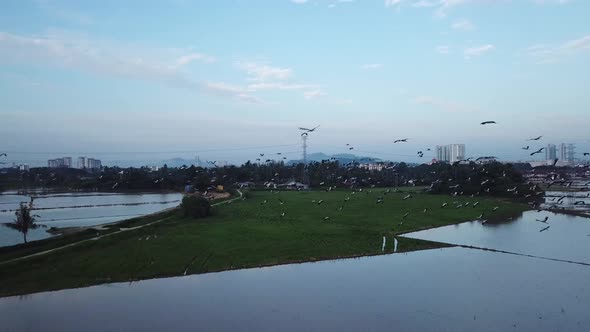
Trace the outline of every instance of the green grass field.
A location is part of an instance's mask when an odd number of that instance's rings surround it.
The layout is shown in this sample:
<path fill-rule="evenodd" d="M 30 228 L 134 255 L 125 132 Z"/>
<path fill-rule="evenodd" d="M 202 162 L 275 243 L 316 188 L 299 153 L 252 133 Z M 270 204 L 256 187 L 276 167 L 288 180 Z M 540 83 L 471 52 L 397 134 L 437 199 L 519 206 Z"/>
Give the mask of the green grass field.
<path fill-rule="evenodd" d="M 281 192 L 275 193 L 258 191 L 248 193 L 246 199 L 215 207 L 213 216 L 205 219 L 195 220 L 173 217 L 161 223 L 85 243 L 42 256 L 0 265 L 0 297 L 40 291 L 79 287 L 109 282 L 125 281 L 299 262 L 381 254 L 383 235 L 388 239 L 385 254 L 393 251 L 393 237 L 399 238 L 398 252 L 440 247 L 440 244 L 404 238 L 397 235 L 405 232 L 452 224 L 477 218 L 483 212 L 486 219 L 500 220 L 517 215 L 528 208 L 524 205 L 488 198 L 453 197 L 412 193 L 413 198 L 402 200 L 407 193 L 384 193 L 383 189 L 353 193 L 346 191 Z M 479 200 L 479 206 L 457 208 L 457 204 L 473 203 Z M 375 202 L 380 195 L 385 199 L 382 205 Z M 497 211 L 491 212 L 494 206 L 500 207 Z M 441 208 L 442 203 L 448 203 L 447 207 Z"/>

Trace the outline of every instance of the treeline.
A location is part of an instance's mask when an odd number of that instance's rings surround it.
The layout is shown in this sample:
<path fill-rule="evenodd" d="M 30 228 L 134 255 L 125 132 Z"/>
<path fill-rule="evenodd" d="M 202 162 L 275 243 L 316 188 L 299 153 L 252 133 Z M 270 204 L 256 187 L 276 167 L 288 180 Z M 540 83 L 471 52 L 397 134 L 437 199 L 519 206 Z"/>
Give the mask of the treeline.
<path fill-rule="evenodd" d="M 246 163 L 241 166 L 233 166 L 214 168 L 206 168 L 191 166 L 172 168 L 165 166 L 156 171 L 146 167 L 132 168 L 105 167 L 99 171 L 89 171 L 74 169 L 60 169 L 34 168 L 27 172 L 12 170 L 0 176 L 0 188 L 12 189 L 50 187 L 71 190 L 112 191 L 182 191 L 188 184 L 197 190 L 208 190 L 220 185 L 231 188 L 241 183 L 250 182 L 262 187 L 294 181 L 306 183 L 313 188 L 353 188 L 415 186 L 428 186 L 431 193 L 459 194 L 468 195 L 475 194 L 506 195 L 530 195 L 533 190 L 524 181 L 521 171 L 509 164 L 494 163 L 480 164 L 450 164 L 442 163 L 427 165 L 410 166 L 404 163 L 383 163 L 380 170 L 370 170 L 353 163 L 343 165 L 336 161 L 326 161 L 289 166 L 281 162 L 275 163 Z"/>

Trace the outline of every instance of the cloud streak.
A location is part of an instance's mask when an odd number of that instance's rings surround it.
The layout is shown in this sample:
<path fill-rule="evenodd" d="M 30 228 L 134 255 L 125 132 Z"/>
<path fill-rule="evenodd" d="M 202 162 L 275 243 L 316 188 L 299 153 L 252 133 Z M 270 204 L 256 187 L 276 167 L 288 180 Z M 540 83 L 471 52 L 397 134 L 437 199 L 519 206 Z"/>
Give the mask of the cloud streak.
<path fill-rule="evenodd" d="M 590 34 L 582 37 L 564 42 L 560 44 L 542 44 L 530 46 L 526 49 L 526 53 L 530 56 L 536 59 L 538 63 L 554 63 L 585 53 L 590 53 Z"/>
<path fill-rule="evenodd" d="M 483 55 L 494 50 L 496 46 L 489 44 L 485 44 L 487 45 L 483 45 L 474 47 L 466 48 L 464 51 L 464 55 L 465 59 L 470 59 L 474 57 L 478 57 Z"/>
<path fill-rule="evenodd" d="M 136 80 L 153 82 L 172 87 L 189 89 L 248 102 L 258 102 L 257 98 L 252 97 L 245 91 L 239 91 L 215 84 L 195 80 L 177 68 L 196 60 L 210 61 L 214 58 L 197 53 L 193 53 L 179 58 L 171 63 L 155 59 L 141 50 L 130 50 L 123 47 L 103 42 L 94 41 L 83 37 L 57 33 L 34 36 L 18 35 L 0 31 L 0 59 L 22 63 L 75 70 L 110 78 Z"/>

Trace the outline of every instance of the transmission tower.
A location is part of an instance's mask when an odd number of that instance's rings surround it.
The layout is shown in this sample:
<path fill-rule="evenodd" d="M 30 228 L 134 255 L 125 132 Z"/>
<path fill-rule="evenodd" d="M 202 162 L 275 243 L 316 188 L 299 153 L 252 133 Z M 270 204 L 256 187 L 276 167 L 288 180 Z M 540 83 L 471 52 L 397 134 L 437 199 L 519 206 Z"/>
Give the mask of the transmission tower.
<path fill-rule="evenodd" d="M 305 184 L 307 183 L 306 173 L 307 163 L 307 141 L 308 135 L 309 134 L 305 133 L 300 137 L 302 137 L 303 155 L 303 164 L 302 179 L 302 183 Z"/>
<path fill-rule="evenodd" d="M 302 135 L 302 139 L 303 153 L 303 163 L 306 164 L 307 162 L 307 140 L 308 136 L 309 135 L 306 134 Z"/>

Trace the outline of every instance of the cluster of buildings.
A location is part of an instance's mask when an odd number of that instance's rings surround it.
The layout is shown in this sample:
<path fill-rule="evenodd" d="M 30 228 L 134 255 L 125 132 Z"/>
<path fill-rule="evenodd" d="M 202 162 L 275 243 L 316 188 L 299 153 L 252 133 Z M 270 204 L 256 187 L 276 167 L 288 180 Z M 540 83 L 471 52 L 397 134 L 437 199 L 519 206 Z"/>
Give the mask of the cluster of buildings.
<path fill-rule="evenodd" d="M 465 159 L 465 144 L 451 144 L 447 145 L 436 145 L 436 160 L 439 162 L 445 162 L 452 163 L 460 161 Z"/>
<path fill-rule="evenodd" d="M 551 163 L 556 159 L 559 159 L 558 163 L 569 166 L 573 166 L 575 163 L 575 148 L 574 144 L 561 143 L 558 150 L 557 146 L 553 144 L 548 144 L 545 149 L 545 160 Z"/>
<path fill-rule="evenodd" d="M 360 168 L 366 169 L 370 171 L 380 171 L 386 168 L 386 165 L 383 163 L 363 163 L 358 165 L 359 169 Z"/>
<path fill-rule="evenodd" d="M 64 157 L 60 158 L 48 160 L 48 168 L 67 168 L 90 169 L 100 169 L 102 166 L 101 160 L 91 158 L 83 157 L 78 157 L 74 166 L 73 162 L 72 157 Z"/>

